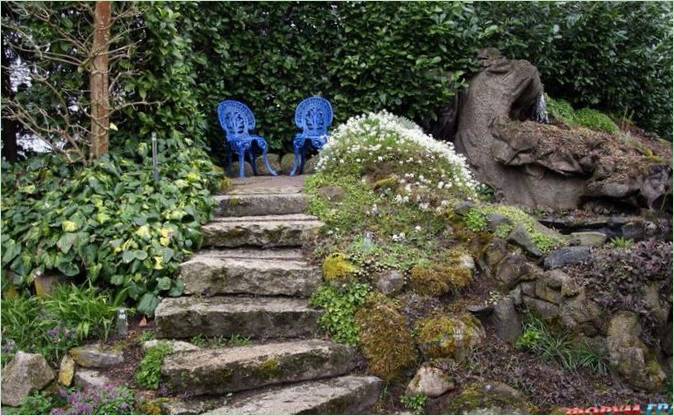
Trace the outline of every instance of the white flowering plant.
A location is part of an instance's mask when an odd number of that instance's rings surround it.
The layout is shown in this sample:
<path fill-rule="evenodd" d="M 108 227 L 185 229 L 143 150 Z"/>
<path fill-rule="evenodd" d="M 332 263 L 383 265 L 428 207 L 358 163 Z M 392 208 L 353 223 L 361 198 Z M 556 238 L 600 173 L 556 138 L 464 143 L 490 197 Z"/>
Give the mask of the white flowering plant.
<path fill-rule="evenodd" d="M 438 141 L 423 133 L 420 127 L 409 120 L 386 112 L 378 112 L 355 117 L 337 127 L 319 157 L 316 174 L 307 181 L 307 191 L 311 195 L 309 211 L 325 221 L 324 239 L 318 242 L 317 255 L 322 256 L 335 251 L 342 251 L 357 257 L 363 255 L 383 264 L 404 270 L 412 266 L 422 259 L 436 256 L 449 245 L 453 238 L 448 216 L 455 202 L 477 198 L 480 185 L 474 180 L 463 156 L 456 153 L 451 144 Z M 324 196 L 327 188 L 339 188 L 343 197 L 336 201 Z M 367 236 L 371 248 L 366 254 L 358 242 Z"/>
<path fill-rule="evenodd" d="M 395 181 L 396 185 L 387 187 L 394 201 L 401 204 L 412 204 L 425 211 L 434 210 L 441 213 L 452 201 L 477 198 L 479 185 L 468 168 L 466 159 L 455 151 L 452 144 L 436 140 L 423 132 L 421 128 L 410 120 L 384 111 L 376 113 L 370 113 L 352 118 L 337 128 L 320 154 L 317 169 L 320 172 L 333 175 L 362 177 L 373 173 L 379 180 L 385 177 L 390 181 Z"/>

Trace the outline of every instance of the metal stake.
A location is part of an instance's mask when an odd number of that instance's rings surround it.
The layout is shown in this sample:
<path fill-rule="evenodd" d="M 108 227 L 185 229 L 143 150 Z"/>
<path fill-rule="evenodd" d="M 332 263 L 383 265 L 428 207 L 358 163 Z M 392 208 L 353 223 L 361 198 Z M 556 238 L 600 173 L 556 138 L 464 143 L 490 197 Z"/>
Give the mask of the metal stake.
<path fill-rule="evenodd" d="M 152 144 L 152 160 L 153 174 L 155 182 L 159 182 L 160 179 L 159 174 L 158 168 L 157 149 L 157 141 L 156 134 L 154 131 L 151 136 Z"/>

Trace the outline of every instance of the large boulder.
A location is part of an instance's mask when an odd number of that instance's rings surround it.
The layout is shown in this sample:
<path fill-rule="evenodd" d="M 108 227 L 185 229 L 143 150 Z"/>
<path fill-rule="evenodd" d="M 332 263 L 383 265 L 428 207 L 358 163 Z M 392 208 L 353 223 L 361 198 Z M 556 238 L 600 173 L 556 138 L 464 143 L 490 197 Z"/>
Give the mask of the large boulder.
<path fill-rule="evenodd" d="M 35 391 L 39 391 L 55 378 L 55 374 L 43 356 L 39 354 L 26 353 L 19 351 L 9 363 L 3 368 L 2 375 L 2 384 L 1 388 L 2 396 L 2 404 L 12 406 L 19 406 L 25 398 Z"/>
<path fill-rule="evenodd" d="M 470 350 L 481 343 L 486 337 L 485 331 L 479 320 L 469 314 L 464 314 L 456 317 L 446 315 L 438 314 L 420 321 L 417 325 L 417 339 L 419 348 L 427 359 L 440 358 L 451 358 L 457 360 L 462 360 L 466 357 Z"/>
<path fill-rule="evenodd" d="M 479 52 L 482 69 L 470 82 L 467 92 L 461 97 L 458 109 L 458 127 L 454 136 L 452 128 L 436 128 L 435 132 L 445 139 L 453 139 L 457 150 L 466 155 L 478 179 L 495 189 L 497 197 L 508 203 L 538 208 L 569 209 L 580 208 L 589 201 L 605 202 L 609 201 L 654 209 L 663 204 L 672 193 L 671 145 L 658 140 L 640 137 L 629 140 L 619 140 L 610 134 L 597 132 L 582 128 L 571 128 L 525 121 L 533 115 L 544 92 L 538 70 L 530 62 L 523 60 L 508 60 L 492 47 Z M 454 126 L 457 111 L 450 111 L 439 124 L 445 126 Z"/>
<path fill-rule="evenodd" d="M 653 392 L 661 390 L 666 376 L 656 358 L 656 354 L 647 347 L 640 339 L 642 329 L 637 315 L 631 312 L 620 312 L 611 319 L 608 329 L 607 340 L 610 363 L 623 378 L 628 383 L 637 388 Z"/>

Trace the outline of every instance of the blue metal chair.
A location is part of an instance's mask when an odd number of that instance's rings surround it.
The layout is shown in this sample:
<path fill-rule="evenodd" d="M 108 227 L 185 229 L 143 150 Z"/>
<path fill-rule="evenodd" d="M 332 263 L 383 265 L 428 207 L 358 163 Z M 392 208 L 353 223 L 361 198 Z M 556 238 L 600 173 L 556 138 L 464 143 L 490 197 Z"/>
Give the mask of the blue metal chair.
<path fill-rule="evenodd" d="M 331 125 L 333 120 L 333 111 L 330 102 L 322 97 L 315 96 L 304 99 L 297 107 L 295 114 L 295 123 L 298 128 L 302 129 L 302 132 L 295 135 L 293 142 L 294 154 L 294 159 L 293 168 L 289 175 L 294 176 L 299 168 L 300 175 L 303 171 L 305 162 L 306 162 L 306 152 L 309 146 L 316 150 L 320 151 L 328 140 L 328 129 Z"/>
<path fill-rule="evenodd" d="M 220 124 L 225 133 L 227 143 L 229 146 L 227 153 L 227 168 L 228 174 L 231 174 L 232 156 L 235 152 L 238 156 L 239 162 L 239 176 L 244 178 L 244 160 L 250 160 L 254 175 L 258 175 L 255 161 L 256 159 L 256 148 L 260 150 L 265 166 L 271 175 L 276 176 L 277 174 L 270 166 L 267 156 L 267 152 L 268 146 L 266 140 L 260 136 L 250 134 L 255 128 L 256 122 L 252 111 L 244 104 L 238 101 L 232 100 L 226 100 L 219 103 L 217 110 Z"/>

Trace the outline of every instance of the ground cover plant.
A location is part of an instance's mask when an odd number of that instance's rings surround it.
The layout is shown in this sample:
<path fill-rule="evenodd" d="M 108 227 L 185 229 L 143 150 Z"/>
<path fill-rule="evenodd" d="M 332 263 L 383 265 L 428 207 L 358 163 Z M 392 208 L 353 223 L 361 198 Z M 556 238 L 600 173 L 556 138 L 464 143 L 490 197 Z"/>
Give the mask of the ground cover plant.
<path fill-rule="evenodd" d="M 90 167 L 71 166 L 57 156 L 49 155 L 32 159 L 26 166 L 3 167 L 2 242 L 3 247 L 2 266 L 7 272 L 2 285 L 10 284 L 19 290 L 30 288 L 36 276 L 54 271 L 71 278 L 75 282 L 112 288 L 116 305 L 129 298 L 142 314 L 152 315 L 160 293 L 176 296 L 182 293 L 182 286 L 174 277 L 177 265 L 200 244 L 200 226 L 210 218 L 212 206 L 210 193 L 221 185 L 221 174 L 198 147 L 184 147 L 171 140 L 164 143 L 159 182 L 155 182 L 148 158 L 148 143 L 140 143 L 132 153 L 114 153 L 104 157 Z"/>

